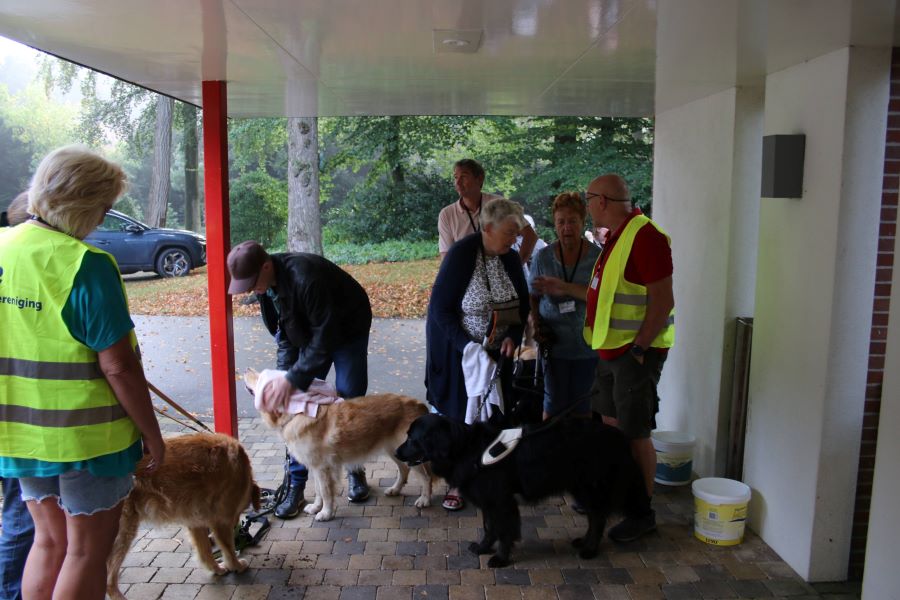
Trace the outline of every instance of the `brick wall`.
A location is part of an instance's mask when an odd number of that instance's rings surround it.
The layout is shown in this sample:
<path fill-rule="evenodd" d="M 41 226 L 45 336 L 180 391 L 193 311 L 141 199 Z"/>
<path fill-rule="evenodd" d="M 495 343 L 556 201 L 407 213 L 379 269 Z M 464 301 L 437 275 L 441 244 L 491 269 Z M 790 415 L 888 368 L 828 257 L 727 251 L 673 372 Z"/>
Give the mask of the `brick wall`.
<path fill-rule="evenodd" d="M 880 411 L 891 288 L 898 206 L 898 191 L 900 187 L 900 48 L 894 48 L 892 58 L 890 92 L 888 115 L 877 262 L 868 363 L 868 373 L 865 393 L 863 426 L 848 576 L 851 580 L 858 580 L 862 578 L 874 469 L 876 444 Z"/>

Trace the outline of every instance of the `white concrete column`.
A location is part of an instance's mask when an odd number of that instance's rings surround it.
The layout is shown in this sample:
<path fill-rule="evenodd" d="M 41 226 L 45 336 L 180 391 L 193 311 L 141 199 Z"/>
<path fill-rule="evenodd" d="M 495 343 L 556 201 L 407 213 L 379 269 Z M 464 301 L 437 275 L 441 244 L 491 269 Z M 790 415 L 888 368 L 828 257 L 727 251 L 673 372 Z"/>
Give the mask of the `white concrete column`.
<path fill-rule="evenodd" d="M 876 258 L 890 62 L 890 49 L 844 48 L 769 75 L 766 81 L 764 127 L 765 135 L 801 133 L 807 135 L 802 199 L 761 199 L 759 245 L 749 409 L 744 478 L 753 490 L 749 524 L 800 575 L 811 582 L 846 579 L 861 427 Z"/>
<path fill-rule="evenodd" d="M 896 548 L 900 535 L 900 519 L 897 514 L 900 503 L 900 437 L 897 433 L 900 429 L 900 371 L 897 367 L 900 363 L 900 266 L 900 236 L 895 236 L 893 277 L 891 290 L 890 305 L 894 310 L 893 317 L 889 321 L 878 435 L 874 479 L 867 538 L 866 558 L 863 582 L 863 600 L 900 599 L 900 571 L 898 564 Z"/>
<path fill-rule="evenodd" d="M 653 217 L 671 235 L 673 245 L 676 341 L 665 366 L 660 387 L 661 405 L 658 427 L 692 433 L 697 439 L 694 455 L 694 470 L 702 476 L 723 475 L 726 452 L 731 388 L 733 325 L 737 316 L 752 316 L 759 198 L 763 93 L 760 88 L 732 88 L 656 114 Z"/>

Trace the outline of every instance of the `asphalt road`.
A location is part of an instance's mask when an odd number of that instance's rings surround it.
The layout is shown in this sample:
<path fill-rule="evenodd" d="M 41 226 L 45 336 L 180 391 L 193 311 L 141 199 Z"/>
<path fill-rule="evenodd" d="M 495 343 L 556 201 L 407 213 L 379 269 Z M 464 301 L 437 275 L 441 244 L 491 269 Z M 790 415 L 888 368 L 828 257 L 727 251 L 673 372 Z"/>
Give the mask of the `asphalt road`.
<path fill-rule="evenodd" d="M 148 381 L 184 408 L 202 417 L 212 417 L 209 322 L 206 317 L 133 316 Z M 424 320 L 374 319 L 369 344 L 369 393 L 391 392 L 404 394 L 425 400 L 424 378 L 425 336 Z M 235 365 L 238 376 L 248 367 L 256 369 L 275 368 L 275 344 L 259 317 L 235 317 L 234 322 Z M 237 383 L 238 416 L 257 416 L 251 396 Z M 328 379 L 333 381 L 333 369 Z M 154 397 L 155 404 L 163 403 Z"/>

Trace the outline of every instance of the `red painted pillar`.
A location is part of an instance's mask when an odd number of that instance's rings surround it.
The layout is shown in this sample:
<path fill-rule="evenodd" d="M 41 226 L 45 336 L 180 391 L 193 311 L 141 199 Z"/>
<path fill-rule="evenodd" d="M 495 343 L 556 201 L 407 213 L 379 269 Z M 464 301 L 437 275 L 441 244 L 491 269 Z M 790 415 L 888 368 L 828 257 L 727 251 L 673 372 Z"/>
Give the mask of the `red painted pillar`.
<path fill-rule="evenodd" d="M 202 81 L 204 169 L 210 333 L 213 401 L 215 431 L 238 437 L 237 422 L 233 328 L 231 297 L 226 293 L 229 280 L 226 265 L 226 257 L 230 247 L 230 232 L 228 192 L 227 113 L 226 86 L 225 81 Z"/>

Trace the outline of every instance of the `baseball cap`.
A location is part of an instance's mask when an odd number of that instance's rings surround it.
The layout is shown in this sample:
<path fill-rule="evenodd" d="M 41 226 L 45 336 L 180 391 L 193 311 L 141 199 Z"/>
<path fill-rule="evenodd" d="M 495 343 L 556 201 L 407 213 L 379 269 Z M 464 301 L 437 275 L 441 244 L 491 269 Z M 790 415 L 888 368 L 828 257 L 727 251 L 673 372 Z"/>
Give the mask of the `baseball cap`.
<path fill-rule="evenodd" d="M 245 241 L 232 248 L 227 257 L 227 266 L 231 275 L 231 281 L 227 292 L 232 295 L 245 293 L 253 289 L 259 275 L 262 266 L 269 256 L 259 243 L 255 241 Z"/>

